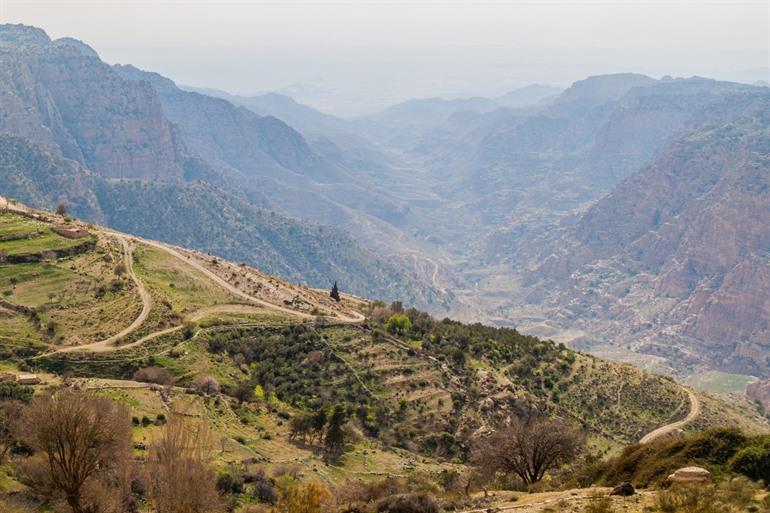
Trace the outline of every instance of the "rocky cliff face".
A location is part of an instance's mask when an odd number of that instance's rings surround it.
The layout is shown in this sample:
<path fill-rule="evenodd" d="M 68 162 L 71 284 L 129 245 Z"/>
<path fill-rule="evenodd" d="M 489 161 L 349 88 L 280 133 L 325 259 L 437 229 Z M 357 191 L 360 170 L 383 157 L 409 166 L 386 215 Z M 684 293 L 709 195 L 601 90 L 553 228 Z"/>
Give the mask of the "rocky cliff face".
<path fill-rule="evenodd" d="M 0 29 L 0 130 L 33 141 L 108 177 L 152 180 L 181 178 L 183 173 L 184 147 L 177 131 L 164 115 L 158 98 L 153 89 L 147 85 L 123 80 L 86 45 L 71 39 L 51 41 L 41 30 L 29 27 L 3 25 Z"/>
<path fill-rule="evenodd" d="M 414 286 L 415 276 L 364 248 L 345 232 L 299 219 L 300 214 L 315 208 L 317 221 L 331 220 L 354 223 L 360 214 L 323 196 L 324 184 L 335 181 L 338 169 L 314 153 L 300 134 L 276 118 L 261 116 L 223 100 L 181 91 L 168 79 L 128 67 L 110 67 L 86 44 L 69 38 L 51 41 L 42 30 L 26 26 L 0 25 L 0 193 L 37 207 L 51 209 L 59 202 L 66 202 L 74 215 L 145 236 L 187 246 L 251 264 L 283 277 L 324 287 L 336 280 L 349 292 L 392 300 L 403 299 L 417 305 L 427 305 L 439 295 L 433 287 Z M 340 195 L 365 204 L 362 193 L 377 195 L 359 185 L 357 194 Z M 327 195 L 354 188 L 345 182 Z M 366 218 L 364 224 L 373 225 L 375 220 Z M 294 218 L 284 214 L 293 210 Z"/>
<path fill-rule="evenodd" d="M 639 351 L 653 350 L 655 345 L 676 346 L 696 360 L 720 368 L 749 373 L 770 374 L 770 245 L 770 107 L 770 94 L 749 92 L 730 96 L 692 118 L 684 135 L 668 146 L 650 165 L 627 179 L 583 215 L 574 227 L 569 227 L 545 251 L 551 254 L 540 262 L 530 280 L 531 300 L 543 301 L 567 314 L 567 324 L 580 324 L 606 336 L 637 345 Z"/>

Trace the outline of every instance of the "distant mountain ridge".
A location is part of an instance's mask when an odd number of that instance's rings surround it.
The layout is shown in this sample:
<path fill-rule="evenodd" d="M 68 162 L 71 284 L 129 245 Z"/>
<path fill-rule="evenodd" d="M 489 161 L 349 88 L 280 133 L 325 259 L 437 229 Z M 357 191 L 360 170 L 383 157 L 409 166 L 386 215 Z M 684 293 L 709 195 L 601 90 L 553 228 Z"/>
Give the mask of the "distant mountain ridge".
<path fill-rule="evenodd" d="M 294 180 L 298 186 L 284 193 L 300 202 L 307 181 L 334 179 L 340 169 L 313 151 L 298 133 L 276 118 L 263 117 L 219 99 L 179 91 L 172 82 L 157 75 L 143 74 L 139 80 L 125 77 L 140 72 L 134 68 L 107 66 L 89 46 L 72 39 L 51 41 L 41 29 L 16 25 L 4 25 L 0 27 L 0 116 L 2 193 L 41 208 L 52 208 L 60 201 L 70 204 L 73 214 L 147 236 L 182 244 L 250 263 L 287 278 L 325 287 L 335 280 L 352 292 L 390 299 L 402 298 L 426 305 L 436 293 L 429 287 L 413 287 L 414 276 L 365 249 L 343 232 L 309 223 L 282 213 L 266 211 L 263 206 L 275 210 L 276 199 L 264 185 L 272 178 Z M 259 174 L 261 179 L 253 179 L 247 173 Z M 196 108 L 185 111 L 185 104 Z"/>
<path fill-rule="evenodd" d="M 667 146 L 652 163 L 628 178 L 579 218 L 574 226 L 565 227 L 562 235 L 541 249 L 540 263 L 529 274 L 531 300 L 558 309 L 565 325 L 591 327 L 588 331 L 632 343 L 638 351 L 672 358 L 672 363 L 687 366 L 702 364 L 729 371 L 765 376 L 770 375 L 767 340 L 770 335 L 770 230 L 770 93 L 750 91 L 729 96 L 691 118 L 683 134 Z"/>

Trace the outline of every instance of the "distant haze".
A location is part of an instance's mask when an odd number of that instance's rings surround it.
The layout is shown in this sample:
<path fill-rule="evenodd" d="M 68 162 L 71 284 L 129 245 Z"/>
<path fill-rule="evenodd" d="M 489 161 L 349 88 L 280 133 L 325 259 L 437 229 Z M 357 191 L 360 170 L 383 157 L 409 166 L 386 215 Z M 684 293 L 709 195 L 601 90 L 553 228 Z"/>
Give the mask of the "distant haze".
<path fill-rule="evenodd" d="M 564 86 L 587 75 L 623 71 L 680 76 L 699 75 L 748 82 L 770 79 L 770 1 L 747 2 L 670 1 L 520 2 L 307 2 L 109 1 L 94 2 L 74 1 L 0 0 L 0 21 L 30 24 L 43 28 L 53 37 L 71 36 L 89 43 L 109 63 L 129 63 L 167 75 L 182 85 L 217 88 L 244 95 L 270 91 L 281 91 L 317 108 L 343 116 L 367 114 L 412 97 L 494 95 L 534 82 Z"/>

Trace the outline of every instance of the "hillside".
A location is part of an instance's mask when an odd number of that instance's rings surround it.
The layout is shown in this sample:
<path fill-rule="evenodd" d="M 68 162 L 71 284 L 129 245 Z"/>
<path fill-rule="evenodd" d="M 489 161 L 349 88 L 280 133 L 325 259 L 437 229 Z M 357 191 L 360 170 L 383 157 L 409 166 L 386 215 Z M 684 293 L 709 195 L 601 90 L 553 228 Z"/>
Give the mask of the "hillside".
<path fill-rule="evenodd" d="M 528 302 L 545 304 L 554 323 L 588 335 L 579 343 L 585 348 L 620 339 L 633 350 L 654 357 L 684 374 L 707 367 L 734 373 L 767 376 L 768 299 L 767 295 L 768 257 L 768 147 L 767 119 L 770 112 L 770 97 L 765 93 L 753 93 L 727 99 L 692 119 L 683 135 L 668 145 L 652 163 L 628 178 L 571 225 L 564 227 L 551 242 L 538 248 L 540 263 L 525 271 Z"/>
<path fill-rule="evenodd" d="M 415 310 L 406 311 L 413 324 L 408 331 L 392 333 L 385 323 L 402 310 L 350 296 L 337 303 L 325 292 L 281 281 L 247 266 L 29 209 L 3 200 L 2 207 L 9 210 L 0 217 L 1 249 L 5 263 L 0 266 L 0 331 L 5 365 L 37 369 L 56 381 L 65 375 L 132 404 L 137 415 L 162 412 L 157 391 L 131 381 L 136 371 L 149 365 L 166 368 L 181 386 L 190 386 L 198 375 L 212 375 L 228 395 L 239 397 L 244 383 L 260 392 L 246 399 L 254 408 L 229 400 L 218 405 L 177 396 L 172 403 L 199 410 L 235 450 L 222 458 L 257 456 L 274 465 L 290 460 L 309 470 L 317 461 L 312 445 L 290 444 L 284 418 L 342 402 L 352 406 L 360 433 L 342 467 L 320 475 L 325 481 L 362 472 L 400 472 L 409 465 L 440 467 L 451 460 L 463 462 L 473 437 L 530 404 L 538 404 L 582 429 L 589 437 L 592 452 L 602 453 L 637 439 L 655 427 L 685 416 L 690 406 L 684 389 L 669 378 L 662 378 L 626 365 L 606 362 L 512 330 L 434 320 Z M 686 428 L 733 422 L 755 431 L 766 425 L 749 406 L 699 394 L 702 412 Z M 384 455 L 373 460 L 362 455 L 375 448 Z M 140 439 L 152 432 L 139 430 Z"/>
<path fill-rule="evenodd" d="M 205 181 L 152 183 L 148 182 L 106 180 L 71 161 L 55 157 L 18 138 L 0 136 L 0 174 L 3 191 L 35 207 L 52 209 L 63 201 L 73 215 L 151 238 L 196 248 L 207 253 L 224 256 L 259 266 L 267 271 L 294 281 L 305 281 L 325 288 L 336 279 L 346 290 L 386 298 L 403 297 L 417 304 L 438 300 L 429 288 L 418 290 L 410 286 L 408 275 L 369 250 L 362 247 L 346 233 L 327 227 L 297 220 L 256 206 Z"/>
<path fill-rule="evenodd" d="M 618 464 L 630 453 L 652 454 L 665 444 L 679 448 L 683 442 L 665 442 L 679 428 L 689 433 L 727 424 L 744 430 L 732 452 L 764 438 L 751 434 L 768 430 L 768 422 L 749 401 L 693 391 L 667 378 L 570 350 L 562 345 L 507 329 L 435 320 L 423 312 L 343 294 L 338 303 L 326 291 L 291 284 L 244 265 L 42 211 L 0 197 L 0 376 L 34 373 L 31 386 L 2 382 L 3 409 L 13 407 L 8 398 L 36 407 L 53 387 L 60 401 L 83 396 L 91 405 L 102 399 L 124 407 L 131 465 L 152 466 L 158 445 L 178 421 L 195 430 L 194 450 L 206 455 L 207 472 L 195 481 L 196 489 L 209 487 L 235 508 L 259 508 L 291 496 L 292 490 L 334 490 L 332 507 L 344 509 L 352 500 L 373 503 L 388 497 L 440 496 L 442 511 L 475 511 L 495 506 L 544 513 L 554 498 L 575 506 L 607 494 L 610 489 L 598 488 L 532 493 L 497 491 L 492 495 L 469 494 L 478 471 L 472 452 L 492 431 L 536 408 L 586 438 L 585 452 L 562 469 L 554 469 L 543 484 L 557 491 L 595 481 L 615 485 L 614 465 L 635 473 L 630 464 Z M 0 507 L 16 507 L 13 512 L 44 511 L 53 501 L 28 474 L 37 461 L 19 449 L 0 468 Z M 334 417 L 341 423 L 339 456 L 329 457 L 329 436 Z M 136 486 L 131 493 L 142 502 L 155 495 Z M 682 450 L 664 469 L 694 457 Z M 653 505 L 655 492 L 644 491 L 636 501 Z M 726 473 L 724 460 L 699 462 Z M 702 449 L 708 433 L 687 438 Z M 641 470 L 634 483 L 647 483 Z M 83 415 L 76 424 L 91 422 Z"/>
<path fill-rule="evenodd" d="M 39 208 L 51 209 L 64 202 L 77 217 L 254 264 L 285 278 L 327 287 L 336 279 L 348 291 L 390 299 L 401 297 L 419 305 L 444 304 L 452 298 L 431 286 L 412 286 L 422 281 L 419 275 L 376 256 L 343 231 L 364 224 L 371 240 L 398 242 L 401 234 L 376 215 L 397 219 L 405 207 L 373 199 L 375 195 L 344 180 L 334 194 L 355 205 L 370 205 L 371 215 L 358 212 L 355 208 L 329 200 L 315 179 L 325 181 L 343 171 L 316 154 L 298 133 L 275 118 L 259 116 L 220 99 L 184 92 L 159 75 L 145 74 L 131 67 L 108 67 L 89 46 L 71 39 L 51 40 L 40 28 L 5 24 L 0 29 L 0 154 L 1 192 Z"/>

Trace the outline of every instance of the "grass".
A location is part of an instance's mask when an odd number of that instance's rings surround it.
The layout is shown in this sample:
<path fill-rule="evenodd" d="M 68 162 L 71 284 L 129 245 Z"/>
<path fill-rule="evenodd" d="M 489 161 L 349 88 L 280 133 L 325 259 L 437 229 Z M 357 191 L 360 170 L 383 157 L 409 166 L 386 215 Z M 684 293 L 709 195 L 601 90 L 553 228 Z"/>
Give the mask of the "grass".
<path fill-rule="evenodd" d="M 174 311 L 183 315 L 205 307 L 229 303 L 243 303 L 242 299 L 229 293 L 220 286 L 198 271 L 172 255 L 162 250 L 146 246 L 140 246 L 135 253 L 135 271 L 140 280 L 170 303 Z"/>
<path fill-rule="evenodd" d="M 20 215 L 9 213 L 4 213 L 0 215 L 0 239 L 8 239 L 16 237 L 22 237 L 33 234 L 41 233 L 49 228 L 46 224 Z"/>
<path fill-rule="evenodd" d="M 0 290 L 11 290 L 12 294 L 5 298 L 22 306 L 37 307 L 48 303 L 52 297 L 64 297 L 66 292 L 72 289 L 73 285 L 83 280 L 92 282 L 93 278 L 83 276 L 59 263 L 36 263 L 23 263 L 11 265 L 0 266 Z"/>
<path fill-rule="evenodd" d="M 69 239 L 54 233 L 48 225 L 16 214 L 5 213 L 0 216 L 0 239 L 18 237 L 18 239 L 8 240 L 0 240 L 0 251 L 6 252 L 8 256 L 19 256 L 36 255 L 48 251 L 62 250 L 83 244 L 83 239 Z"/>
<path fill-rule="evenodd" d="M 732 374 L 719 371 L 706 371 L 689 376 L 686 381 L 689 385 L 707 392 L 716 393 L 741 393 L 745 392 L 746 386 L 757 379 L 752 376 L 737 374 Z"/>
<path fill-rule="evenodd" d="M 104 339 L 130 324 L 140 311 L 141 304 L 130 280 L 117 280 L 109 247 L 102 247 L 80 255 L 51 262 L 8 264 L 0 266 L 0 289 L 9 291 L 3 297 L 12 303 L 36 309 L 41 323 L 37 328 L 23 315 L 16 315 L 3 319 L 0 323 L 0 339 L 27 340 L 68 345 L 80 345 Z"/>

